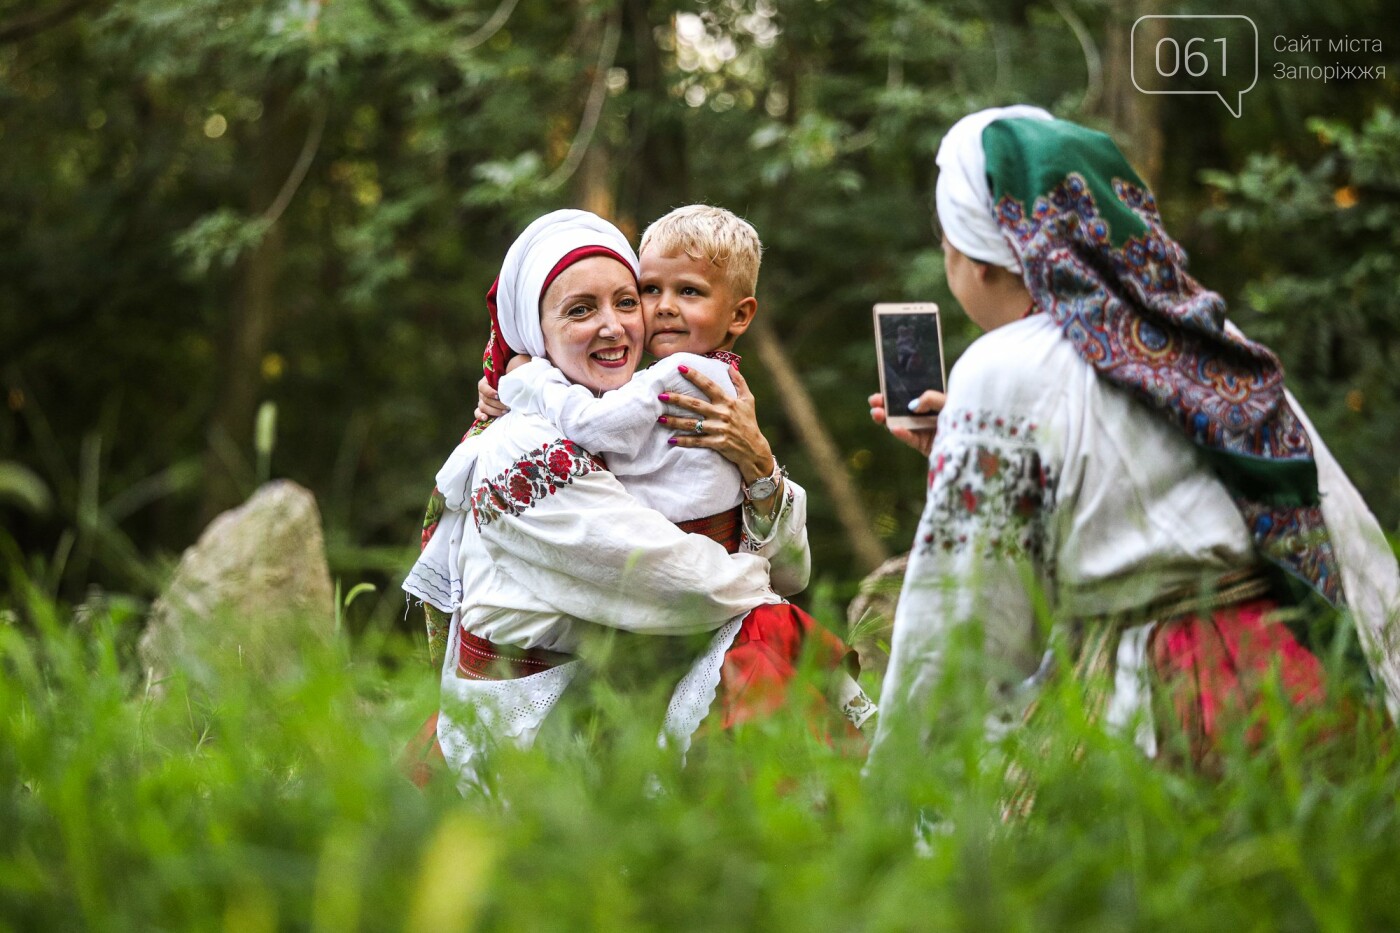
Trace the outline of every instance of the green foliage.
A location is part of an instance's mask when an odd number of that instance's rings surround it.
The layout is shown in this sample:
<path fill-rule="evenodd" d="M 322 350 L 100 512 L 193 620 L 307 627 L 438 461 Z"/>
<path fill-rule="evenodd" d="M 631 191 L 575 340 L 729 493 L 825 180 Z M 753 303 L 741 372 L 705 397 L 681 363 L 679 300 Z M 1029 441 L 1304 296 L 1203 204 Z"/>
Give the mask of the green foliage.
<path fill-rule="evenodd" d="M 203 278 L 213 267 L 228 269 L 245 253 L 259 243 L 267 232 L 268 224 L 261 219 L 249 220 L 228 209 L 220 209 L 198 219 L 184 232 L 176 236 L 172 242 L 174 252 L 188 261 L 191 274 L 196 278 Z"/>
<path fill-rule="evenodd" d="M 1024 99 L 1109 129 L 1131 98 L 1112 69 L 1115 44 L 1131 25 L 1120 6 L 1100 0 L 833 3 L 828 0 L 585 0 L 569 5 L 478 0 L 116 0 L 88 5 L 19 41 L 0 41 L 0 384 L 0 452 L 35 473 L 54 494 L 48 513 L 21 512 L 12 525 L 26 552 L 58 555 L 77 533 L 76 560 L 53 560 L 58 590 L 75 599 L 92 583 L 149 595 L 154 583 L 135 567 L 180 552 L 214 513 L 248 492 L 266 468 L 316 492 L 338 574 L 372 574 L 386 593 L 405 565 L 431 475 L 470 421 L 487 321 L 482 298 L 513 235 L 543 209 L 597 206 L 632 233 L 678 203 L 721 203 L 754 220 L 767 246 L 759 298 L 844 456 L 841 465 L 810 460 L 759 366 L 749 367 L 765 430 L 793 476 L 808 489 L 816 571 L 847 596 L 857 572 L 820 480 L 836 467 L 852 473 L 872 524 L 893 553 L 907 546 L 922 503 L 922 464 L 869 421 L 864 399 L 876 380 L 868 307 L 878 300 L 938 300 L 944 307 L 950 360 L 976 336 L 949 295 L 929 225 L 935 145 L 948 125 L 972 108 Z M 1238 120 L 1191 97 L 1153 100 L 1165 145 L 1157 197 L 1203 280 L 1234 298 L 1247 282 L 1305 402 L 1389 528 L 1400 520 L 1394 468 L 1387 315 L 1391 316 L 1388 129 L 1362 130 L 1354 151 L 1343 129 L 1396 96 L 1393 78 L 1360 85 L 1273 81 L 1264 75 Z M 1270 32 L 1379 36 L 1390 50 L 1400 35 L 1382 0 L 1315 5 L 1243 1 L 1261 29 L 1263 76 Z M 1213 193 L 1196 179 L 1203 165 L 1265 186 L 1233 201 L 1260 221 L 1208 227 L 1197 222 Z M 277 462 L 257 452 L 255 415 L 264 402 L 277 405 Z M 0 0 L 0 23 L 68 8 L 58 0 Z M 1362 199 L 1355 209 L 1328 208 L 1332 191 L 1352 186 Z M 1312 114 L 1328 114 L 1329 141 L 1306 130 Z M 1208 5 L 1182 1 L 1172 12 L 1212 12 Z M 1326 317 L 1324 340 L 1306 337 Z"/>
<path fill-rule="evenodd" d="M 1319 743 L 1320 723 L 1271 718 L 1259 747 L 1229 746 L 1218 779 L 1156 764 L 1087 723 L 1078 690 L 1047 694 L 1035 728 L 997 745 L 983 739 L 981 668 L 952 652 L 954 677 L 938 698 L 940 741 L 925 750 L 903 749 L 874 780 L 862 780 L 859 759 L 820 742 L 799 719 L 781 718 L 729 738 L 701 738 L 683 768 L 655 744 L 655 703 L 597 683 L 566 729 L 545 733 L 536 752 L 499 755 L 496 799 L 462 798 L 443 781 L 419 793 L 394 768 L 397 751 L 436 703 L 433 686 L 379 629 L 360 642 L 312 646 L 274 681 L 253 682 L 233 663 L 193 691 L 178 678 L 153 685 L 131 665 L 130 646 L 138 616 L 120 604 L 98 603 L 75 617 L 57 608 L 12 567 L 7 610 L 0 628 L 0 753 L 0 927 L 14 929 L 615 930 L 1007 928 L 1156 929 L 1188 918 L 1195 929 L 1380 929 L 1400 921 L 1394 866 L 1400 854 L 1400 771 L 1392 732 L 1369 724 L 1350 737 Z M 1029 816 L 1003 818 L 1013 761 L 1036 791 Z"/>
<path fill-rule="evenodd" d="M 1008 94 L 1051 102 L 1074 93 L 1081 76 L 1038 77 L 1032 61 L 1076 48 L 1065 24 L 1045 17 L 1032 35 L 1009 14 L 960 3 L 941 10 L 886 0 L 855 10 L 818 2 L 581 3 L 562 16 L 547 4 L 514 3 L 501 24 L 495 3 L 252 3 L 247 0 L 121 0 L 0 50 L 6 161 L 0 168 L 0 215 L 0 330 L 6 387 L 25 387 L 25 407 L 0 411 L 0 435 L 53 487 L 81 456 L 79 437 L 100 430 L 105 465 L 99 503 L 179 463 L 195 462 L 199 483 L 171 485 L 123 520 L 122 529 L 146 554 L 179 551 L 220 502 L 210 475 L 227 472 L 244 492 L 259 474 L 252 416 L 263 401 L 278 405 L 277 471 L 316 490 L 336 554 L 409 542 L 433 470 L 469 421 L 486 323 L 482 297 L 513 234 L 540 210 L 600 199 L 631 230 L 687 199 L 723 203 L 755 219 L 769 246 L 762 301 L 862 478 L 892 474 L 906 482 L 868 483 L 873 521 L 894 547 L 903 546 L 919 508 L 919 466 L 866 419 L 860 386 L 874 381 L 867 306 L 877 298 L 946 296 L 927 227 L 931 149 L 940 129 L 968 107 Z M 798 479 L 811 488 L 819 566 L 845 566 L 845 544 L 818 481 L 824 465 L 806 462 L 759 372 L 765 426 Z M 19 529 L 27 549 L 51 550 L 75 516 L 61 490 L 54 515 Z M 64 592 L 81 593 L 88 573 L 107 586 L 133 583 L 102 557 L 62 573 Z M 597 78 L 607 81 L 600 118 L 588 134 L 582 117 Z M 615 24 L 621 38 L 611 70 L 594 73 L 602 41 Z M 252 393 L 240 417 L 221 421 L 237 385 Z M 261 293 L 271 295 L 262 324 L 248 306 Z M 586 158 L 567 173 L 566 155 L 586 141 Z M 45 436 L 33 424 L 36 411 L 54 422 Z"/>
<path fill-rule="evenodd" d="M 1109 2 L 737 0 L 585 0 L 569 5 L 462 0 L 122 0 L 84 5 L 0 0 L 0 24 L 70 10 L 42 31 L 0 43 L 0 511 L 19 544 L 0 608 L 0 929 L 417 929 L 1066 927 L 1385 928 L 1397 925 L 1397 751 L 1387 732 L 1314 747 L 1308 725 L 1276 721 L 1260 749 L 1230 748 L 1219 780 L 1149 764 L 1133 749 L 1088 727 L 1073 691 L 1054 697 L 1039 729 L 994 747 L 983 740 L 977 669 L 950 684 L 940 744 L 898 756 L 881 788 L 795 720 L 696 745 L 686 769 L 657 751 L 642 699 L 600 685 L 571 733 L 499 762 L 507 806 L 411 789 L 392 760 L 438 699 L 415 653 L 391 634 L 403 607 L 391 580 L 409 565 L 430 477 L 470 419 L 486 320 L 482 297 L 512 236 L 539 211 L 575 204 L 604 207 L 630 231 L 684 201 L 723 203 L 754 220 L 767 246 L 760 298 L 858 480 L 872 524 L 895 551 L 906 544 L 922 501 L 921 463 L 868 421 L 863 398 L 875 377 L 868 309 L 876 300 L 933 299 L 953 309 L 928 223 L 934 147 L 946 126 L 971 108 L 1025 99 L 1101 125 L 1090 52 L 1107 51 L 1121 11 Z M 1243 326 L 1280 350 L 1299 395 L 1389 528 L 1399 517 L 1395 344 L 1400 132 L 1394 79 L 1361 86 L 1275 83 L 1262 78 L 1239 121 L 1186 99 L 1161 102 L 1167 160 L 1156 193 L 1203 280 L 1227 293 Z M 275 682 L 250 682 L 233 663 L 198 683 L 147 683 L 133 653 L 145 599 L 159 587 L 161 561 L 188 544 L 218 500 L 209 478 L 221 470 L 245 486 L 275 470 L 316 490 L 336 576 L 360 582 L 336 600 L 341 637 L 294 660 Z M 771 441 L 812 496 L 818 615 L 834 620 L 855 573 L 819 483 L 829 465 L 804 458 L 761 371 L 749 371 Z M 1262 35 L 1319 31 L 1400 38 L 1382 0 L 1285 5 L 1244 0 Z M 1031 817 L 1002 822 L 1008 760 L 1036 777 Z M 244 422 L 210 425 L 237 384 L 251 387 Z M 946 346 L 954 359 L 975 333 L 950 313 Z M 596 125 L 583 119 L 598 87 L 605 90 Z"/>
<path fill-rule="evenodd" d="M 1204 177 L 1225 197 L 1206 218 L 1253 252 L 1271 257 L 1276 268 L 1245 286 L 1242 324 L 1289 362 L 1289 381 L 1342 463 L 1353 465 L 1365 497 L 1393 528 L 1400 501 L 1400 478 L 1391 453 L 1400 447 L 1400 255 L 1400 119 L 1388 108 L 1380 108 L 1358 128 L 1333 120 L 1315 119 L 1307 124 L 1323 148 L 1312 166 L 1297 165 L 1276 155 L 1253 156 L 1239 174 L 1211 172 Z"/>
<path fill-rule="evenodd" d="M 0 461 L 0 502 L 12 503 L 33 514 L 45 514 L 52 506 L 52 496 L 43 480 L 32 470 L 19 463 L 8 461 Z"/>

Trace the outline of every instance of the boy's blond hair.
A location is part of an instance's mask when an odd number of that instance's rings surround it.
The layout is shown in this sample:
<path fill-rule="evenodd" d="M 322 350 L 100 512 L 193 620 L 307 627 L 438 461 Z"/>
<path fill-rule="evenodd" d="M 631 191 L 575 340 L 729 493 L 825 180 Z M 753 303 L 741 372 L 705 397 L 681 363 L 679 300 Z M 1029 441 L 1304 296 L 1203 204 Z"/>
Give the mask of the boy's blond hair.
<path fill-rule="evenodd" d="M 762 245 L 755 229 L 751 224 L 726 209 L 702 204 L 691 204 L 674 209 L 648 226 L 642 237 L 639 254 L 652 247 L 664 255 L 685 254 L 694 259 L 704 259 L 723 270 L 730 286 L 742 297 L 754 297 L 761 259 Z"/>

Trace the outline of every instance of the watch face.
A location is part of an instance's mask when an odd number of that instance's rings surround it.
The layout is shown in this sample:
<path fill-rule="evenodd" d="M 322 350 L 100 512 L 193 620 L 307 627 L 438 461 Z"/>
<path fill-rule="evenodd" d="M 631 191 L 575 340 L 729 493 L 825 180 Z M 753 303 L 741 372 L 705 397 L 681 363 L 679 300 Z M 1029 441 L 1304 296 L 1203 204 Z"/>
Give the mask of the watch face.
<path fill-rule="evenodd" d="M 769 477 L 762 477 L 749 486 L 746 491 L 750 499 L 761 500 L 769 497 L 776 491 L 777 485 L 775 481 Z"/>

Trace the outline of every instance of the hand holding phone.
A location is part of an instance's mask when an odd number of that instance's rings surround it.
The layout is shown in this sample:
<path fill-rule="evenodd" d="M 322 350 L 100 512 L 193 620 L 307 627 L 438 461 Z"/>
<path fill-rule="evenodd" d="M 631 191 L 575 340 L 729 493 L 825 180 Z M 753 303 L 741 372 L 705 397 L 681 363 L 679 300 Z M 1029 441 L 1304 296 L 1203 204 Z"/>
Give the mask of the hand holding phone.
<path fill-rule="evenodd" d="M 889 427 L 890 434 L 896 439 L 920 453 L 926 459 L 931 451 L 935 434 L 935 429 L 911 429 L 899 427 Z M 919 413 L 930 413 L 936 416 L 942 409 L 946 400 L 944 393 L 928 390 L 920 398 L 921 403 Z M 884 398 L 881 393 L 877 392 L 870 395 L 868 399 L 871 417 L 874 422 L 881 425 L 886 425 Z"/>
<path fill-rule="evenodd" d="M 931 431 L 936 423 L 936 413 L 915 413 L 909 407 L 927 391 L 943 392 L 946 384 L 939 312 L 935 302 L 916 303 L 880 303 L 873 308 L 881 396 L 883 400 L 884 420 L 897 437 L 901 430 Z"/>

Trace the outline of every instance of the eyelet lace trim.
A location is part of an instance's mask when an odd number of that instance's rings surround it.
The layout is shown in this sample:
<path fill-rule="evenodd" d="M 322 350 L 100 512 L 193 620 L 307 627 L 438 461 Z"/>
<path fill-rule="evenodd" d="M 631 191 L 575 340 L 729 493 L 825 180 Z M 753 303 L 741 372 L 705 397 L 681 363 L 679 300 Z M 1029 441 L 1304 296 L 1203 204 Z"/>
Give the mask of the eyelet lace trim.
<path fill-rule="evenodd" d="M 718 630 L 707 648 L 677 684 L 667 709 L 658 743 L 663 748 L 676 746 L 683 757 L 688 752 L 693 735 L 713 704 L 720 681 L 724 658 L 740 629 L 743 616 L 727 623 Z"/>
<path fill-rule="evenodd" d="M 442 705 L 438 725 L 438 739 L 446 761 L 458 777 L 458 787 L 464 791 L 484 786 L 480 769 L 482 756 L 491 745 L 509 741 L 523 748 L 529 747 L 543 722 L 578 672 L 580 662 L 573 661 L 527 677 L 501 681 L 470 680 L 458 677 L 451 669 L 451 662 L 456 656 L 458 639 L 455 633 L 449 644 L 442 679 Z"/>

